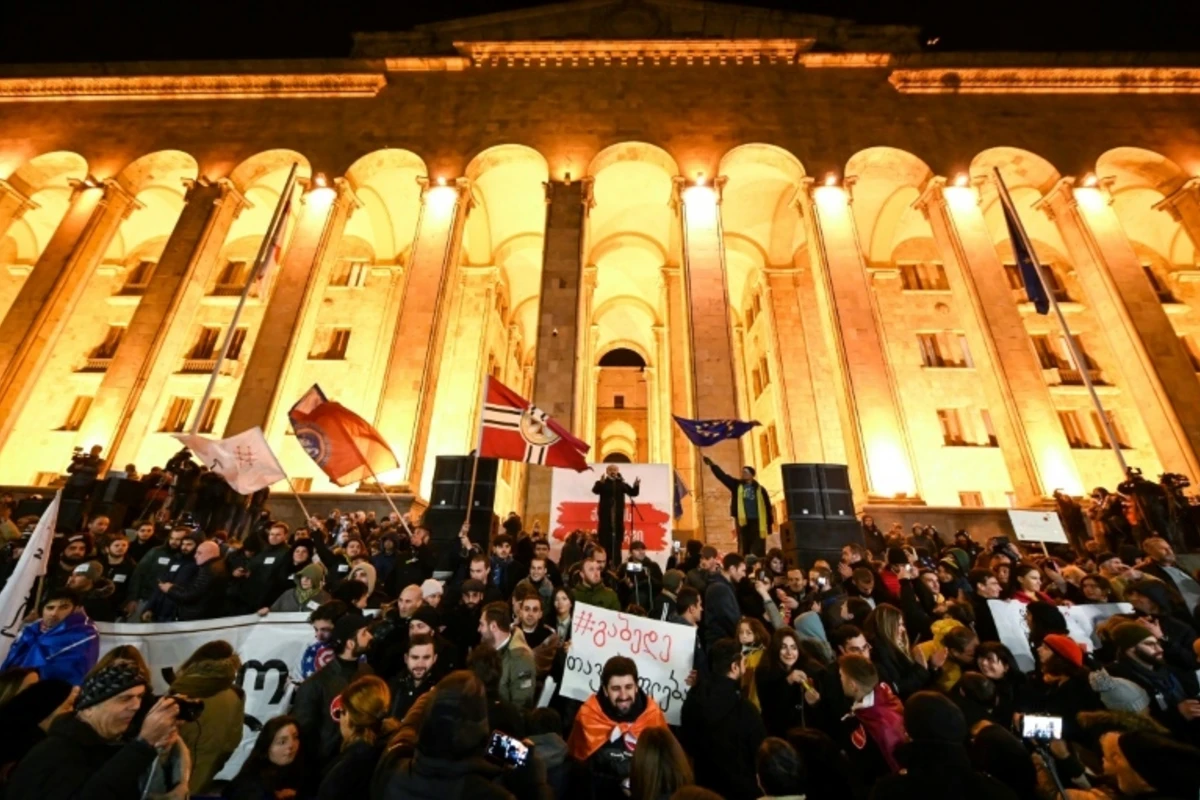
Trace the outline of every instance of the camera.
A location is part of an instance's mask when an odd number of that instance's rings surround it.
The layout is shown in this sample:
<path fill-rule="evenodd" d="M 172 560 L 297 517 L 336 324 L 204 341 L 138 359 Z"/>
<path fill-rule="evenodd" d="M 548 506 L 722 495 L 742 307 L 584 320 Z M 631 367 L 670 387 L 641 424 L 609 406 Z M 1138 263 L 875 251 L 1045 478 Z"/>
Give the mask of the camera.
<path fill-rule="evenodd" d="M 631 561 L 626 564 L 626 571 L 633 573 L 641 573 L 644 568 L 642 564 L 635 562 Z"/>
<path fill-rule="evenodd" d="M 197 720 L 200 716 L 205 708 L 204 700 L 186 698 L 179 695 L 167 695 L 175 701 L 179 709 L 177 718 L 179 722 L 192 722 Z"/>
<path fill-rule="evenodd" d="M 529 746 L 517 739 L 498 731 L 493 731 L 486 751 L 488 755 L 506 765 L 513 767 L 520 767 L 525 765 L 528 759 L 529 751 Z"/>
<path fill-rule="evenodd" d="M 677 554 L 681 551 L 682 542 L 676 540 L 672 542 L 672 551 Z"/>

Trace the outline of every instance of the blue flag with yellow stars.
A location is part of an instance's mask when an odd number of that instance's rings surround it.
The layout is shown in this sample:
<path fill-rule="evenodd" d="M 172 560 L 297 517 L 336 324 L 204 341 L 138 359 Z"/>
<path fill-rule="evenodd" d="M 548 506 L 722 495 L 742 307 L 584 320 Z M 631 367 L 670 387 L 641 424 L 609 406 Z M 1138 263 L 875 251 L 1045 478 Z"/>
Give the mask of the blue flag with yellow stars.
<path fill-rule="evenodd" d="M 735 439 L 739 438 L 761 423 L 757 421 L 745 421 L 734 419 L 704 420 L 692 420 L 673 415 L 675 420 L 689 440 L 698 447 L 707 447 L 728 439 Z"/>

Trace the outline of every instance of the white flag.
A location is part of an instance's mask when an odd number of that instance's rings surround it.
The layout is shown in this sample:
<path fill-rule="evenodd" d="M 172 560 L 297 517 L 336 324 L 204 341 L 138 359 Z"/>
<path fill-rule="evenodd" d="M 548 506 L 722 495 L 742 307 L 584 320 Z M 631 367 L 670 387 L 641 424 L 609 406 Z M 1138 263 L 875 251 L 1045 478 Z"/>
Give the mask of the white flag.
<path fill-rule="evenodd" d="M 286 474 L 268 444 L 260 427 L 257 426 L 227 439 L 215 440 L 192 434 L 173 434 L 176 438 L 191 450 L 209 469 L 223 477 L 234 490 L 243 495 L 249 495 L 286 478 Z"/>
<path fill-rule="evenodd" d="M 12 574 L 0 595 L 0 663 L 6 658 L 13 642 L 20 632 L 23 620 L 31 606 L 35 582 L 47 572 L 51 546 L 61 499 L 61 490 L 43 513 Z"/>

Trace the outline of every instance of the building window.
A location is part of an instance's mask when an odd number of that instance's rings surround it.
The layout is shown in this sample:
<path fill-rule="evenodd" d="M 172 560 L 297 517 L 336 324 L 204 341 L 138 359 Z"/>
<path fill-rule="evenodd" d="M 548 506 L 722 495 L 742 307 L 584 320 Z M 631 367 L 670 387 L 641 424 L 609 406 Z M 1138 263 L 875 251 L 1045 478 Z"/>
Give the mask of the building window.
<path fill-rule="evenodd" d="M 63 424 L 60 430 L 65 431 L 79 431 L 82 424 L 89 410 L 93 400 L 92 396 L 77 396 L 74 400 L 66 419 Z"/>
<path fill-rule="evenodd" d="M 225 265 L 220 272 L 211 294 L 225 296 L 241 294 L 249 277 L 250 267 L 249 261 L 239 259 L 227 261 Z"/>
<path fill-rule="evenodd" d="M 771 384 L 770 375 L 767 359 L 763 355 L 759 360 L 759 371 L 761 375 L 762 388 L 764 389 Z"/>
<path fill-rule="evenodd" d="M 1161 303 L 1168 304 L 1173 304 L 1178 302 L 1171 291 L 1167 283 L 1161 279 L 1152 267 L 1148 264 L 1142 264 L 1143 271 Z"/>
<path fill-rule="evenodd" d="M 1059 411 L 1058 415 L 1070 447 L 1074 449 L 1090 449 L 1095 447 L 1088 439 L 1084 428 L 1076 411 Z"/>
<path fill-rule="evenodd" d="M 348 328 L 330 328 L 318 328 L 309 358 L 315 360 L 345 360 L 351 330 Z"/>
<path fill-rule="evenodd" d="M 359 260 L 343 259 L 336 264 L 329 285 L 336 287 L 359 288 L 364 287 L 369 269 L 367 262 Z"/>
<path fill-rule="evenodd" d="M 964 491 L 959 493 L 960 505 L 965 508 L 980 508 L 984 507 L 983 498 L 982 493 L 977 491 Z"/>
<path fill-rule="evenodd" d="M 226 354 L 226 359 L 232 361 L 237 361 L 240 357 L 247 333 L 247 327 L 238 327 L 233 332 Z"/>
<path fill-rule="evenodd" d="M 1050 337 L 1044 334 L 1032 335 L 1031 339 L 1042 369 L 1055 369 L 1065 364 L 1052 343 Z"/>
<path fill-rule="evenodd" d="M 917 263 L 913 264 L 900 264 L 902 288 L 909 291 L 949 291 L 949 286 L 944 267 L 937 263 Z"/>
<path fill-rule="evenodd" d="M 220 398 L 211 398 L 206 402 L 201 414 L 199 429 L 199 433 L 212 433 L 215 428 L 217 419 L 222 402 Z"/>
<path fill-rule="evenodd" d="M 771 458 L 772 461 L 780 457 L 780 451 L 776 427 L 773 423 L 768 428 L 767 432 Z"/>
<path fill-rule="evenodd" d="M 959 332 L 945 331 L 945 332 L 917 334 L 923 365 L 927 367 L 946 368 L 970 368 L 974 367 L 965 335 Z"/>
<path fill-rule="evenodd" d="M 753 303 L 747 306 L 745 314 L 746 318 L 746 330 L 752 328 L 756 318 Z"/>
<path fill-rule="evenodd" d="M 963 434 L 960 416 L 958 409 L 938 409 L 937 414 L 942 432 L 944 446 L 962 446 L 966 444 Z"/>
<path fill-rule="evenodd" d="M 994 447 L 998 445 L 989 411 L 985 410 L 978 411 L 970 407 L 954 409 L 938 409 L 937 414 L 942 432 L 944 446 L 967 446 Z"/>
<path fill-rule="evenodd" d="M 762 313 L 761 296 L 756 293 L 753 298 L 752 305 L 754 317 L 758 318 Z"/>
<path fill-rule="evenodd" d="M 220 334 L 220 328 L 207 326 L 201 328 L 188 357 L 192 359 L 205 360 L 216 358 L 216 347 Z"/>
<path fill-rule="evenodd" d="M 625 399 L 624 395 L 618 394 L 613 395 L 613 409 L 625 409 Z"/>
<path fill-rule="evenodd" d="M 755 399 L 761 395 L 763 388 L 762 376 L 758 367 L 757 366 L 752 369 L 752 379 Z"/>
<path fill-rule="evenodd" d="M 1058 345 L 1061 355 L 1059 367 L 1060 373 L 1060 383 L 1064 385 L 1083 385 L 1083 379 L 1078 365 L 1075 361 L 1065 335 L 1058 335 Z M 1100 384 L 1105 382 L 1096 361 L 1092 357 L 1081 336 L 1073 335 L 1072 341 L 1088 370 L 1088 374 L 1092 382 Z"/>
<path fill-rule="evenodd" d="M 767 435 L 764 432 L 759 435 L 760 463 L 764 467 L 771 462 L 771 457 L 769 443 Z"/>
<path fill-rule="evenodd" d="M 181 433 L 185 431 L 190 416 L 194 401 L 192 398 L 172 397 L 159 430 L 168 433 Z"/>
<path fill-rule="evenodd" d="M 1118 447 L 1122 449 L 1127 449 L 1131 447 L 1128 436 L 1115 412 L 1106 410 L 1105 415 L 1113 431 Z M 1109 447 L 1109 440 L 1098 412 L 1093 410 L 1090 414 L 1092 423 L 1097 435 L 1101 447 Z"/>
<path fill-rule="evenodd" d="M 1200 372 L 1200 350 L 1195 339 L 1192 335 L 1181 335 L 1180 340 L 1189 358 L 1194 371 Z"/>
<path fill-rule="evenodd" d="M 90 358 L 97 359 L 111 359 L 115 356 L 116 352 L 125 332 L 125 326 L 109 325 L 104 341 L 92 351 Z"/>
<path fill-rule="evenodd" d="M 983 431 L 986 438 L 986 442 L 987 446 L 994 447 L 998 447 L 998 441 L 990 413 L 987 409 L 980 409 L 980 416 L 983 426 Z"/>
<path fill-rule="evenodd" d="M 1051 265 L 1041 264 L 1041 270 L 1049 285 L 1049 289 L 1058 303 L 1070 302 L 1071 298 L 1063 287 L 1056 272 Z M 1024 290 L 1024 282 L 1018 265 L 1014 263 L 1006 263 L 1004 267 L 1006 276 L 1011 289 L 1022 292 L 1019 302 L 1029 302 L 1028 295 Z"/>
<path fill-rule="evenodd" d="M 311 491 L 312 482 L 312 478 L 308 477 L 303 478 L 292 478 L 292 485 L 296 493 L 307 492 Z"/>
<path fill-rule="evenodd" d="M 123 295 L 142 295 L 148 286 L 157 262 L 150 260 L 141 260 L 127 272 L 126 279 L 119 293 Z"/>

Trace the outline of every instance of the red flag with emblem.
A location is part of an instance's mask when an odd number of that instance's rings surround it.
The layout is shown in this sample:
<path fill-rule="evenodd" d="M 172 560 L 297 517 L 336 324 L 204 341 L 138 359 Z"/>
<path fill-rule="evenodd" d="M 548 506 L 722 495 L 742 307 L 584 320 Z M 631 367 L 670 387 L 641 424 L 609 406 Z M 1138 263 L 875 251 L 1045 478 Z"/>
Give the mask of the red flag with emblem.
<path fill-rule="evenodd" d="M 557 422 L 515 392 L 489 376 L 487 380 L 480 425 L 478 457 L 495 458 L 555 467 L 569 468 L 581 472 L 589 469 L 585 456 L 590 447 L 573 435 Z"/>
<path fill-rule="evenodd" d="M 358 415 L 336 402 L 330 402 L 316 384 L 289 410 L 289 418 L 299 444 L 336 485 L 344 486 L 398 467 L 398 462 L 389 445 L 378 431 Z"/>

